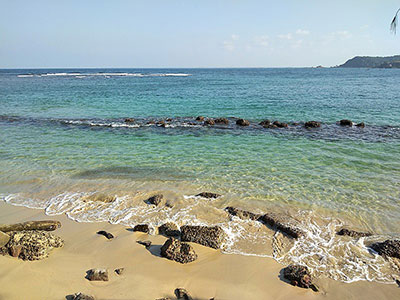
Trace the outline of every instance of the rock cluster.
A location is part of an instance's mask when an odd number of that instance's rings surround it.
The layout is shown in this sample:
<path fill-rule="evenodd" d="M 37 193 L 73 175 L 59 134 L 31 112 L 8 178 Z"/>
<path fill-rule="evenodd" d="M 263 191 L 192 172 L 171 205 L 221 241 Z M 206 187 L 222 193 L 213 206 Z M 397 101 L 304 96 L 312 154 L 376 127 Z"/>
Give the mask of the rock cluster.
<path fill-rule="evenodd" d="M 135 226 L 134 226 L 132 230 L 132 231 L 137 232 L 137 231 L 145 233 L 149 233 L 150 231 L 149 225 L 145 224 L 139 224 Z"/>
<path fill-rule="evenodd" d="M 169 222 L 166 223 L 162 225 L 158 228 L 159 234 L 169 237 L 173 236 L 176 237 L 181 235 L 180 231 L 178 227 L 175 223 Z"/>
<path fill-rule="evenodd" d="M 251 123 L 247 120 L 243 119 L 239 119 L 236 121 L 236 125 L 241 126 L 249 126 L 250 124 Z"/>
<path fill-rule="evenodd" d="M 204 123 L 204 125 L 215 125 L 215 121 L 212 119 L 207 119 Z"/>
<path fill-rule="evenodd" d="M 86 278 L 90 281 L 108 281 L 109 279 L 108 274 L 108 270 L 106 269 L 92 269 L 87 271 L 87 275 Z"/>
<path fill-rule="evenodd" d="M 225 125 L 229 124 L 229 120 L 226 118 L 218 118 L 214 120 L 216 124 L 227 124 Z"/>
<path fill-rule="evenodd" d="M 216 249 L 220 248 L 223 242 L 224 238 L 224 232 L 221 227 L 217 226 L 212 227 L 204 226 L 194 226 L 186 225 L 181 227 L 181 240 L 185 242 L 192 242 Z"/>
<path fill-rule="evenodd" d="M 226 207 L 225 209 L 230 215 L 239 217 L 240 219 L 244 219 L 244 220 L 248 219 L 253 220 L 257 220 L 262 216 L 258 214 L 257 214 L 244 210 L 239 209 L 234 207 Z"/>
<path fill-rule="evenodd" d="M 279 230 L 289 236 L 296 239 L 304 235 L 304 233 L 299 227 L 299 226 L 296 221 L 292 219 L 288 219 L 287 216 L 272 213 L 268 213 L 263 215 L 258 219 L 261 221 L 266 224 Z"/>
<path fill-rule="evenodd" d="M 316 128 L 321 127 L 321 123 L 317 121 L 309 121 L 307 122 L 303 125 L 307 128 Z"/>
<path fill-rule="evenodd" d="M 370 247 L 374 250 L 380 255 L 386 258 L 391 257 L 400 259 L 400 240 L 387 240 L 385 241 L 372 244 Z"/>
<path fill-rule="evenodd" d="M 208 192 L 202 192 L 196 195 L 197 196 L 205 198 L 215 198 L 213 199 L 220 197 L 221 195 L 216 193 Z"/>
<path fill-rule="evenodd" d="M 292 285 L 297 286 L 303 288 L 311 288 L 315 291 L 318 291 L 318 289 L 312 282 L 311 274 L 306 266 L 296 265 L 289 265 L 289 266 L 283 269 L 283 277 L 289 281 Z"/>
<path fill-rule="evenodd" d="M 370 236 L 373 234 L 369 232 L 361 232 L 345 228 L 343 228 L 337 232 L 337 235 L 345 236 L 349 236 L 355 238 L 365 237 Z"/>
<path fill-rule="evenodd" d="M 95 300 L 95 298 L 93 296 L 81 293 L 77 293 L 73 295 L 72 294 L 71 300 Z M 69 299 L 68 297 L 70 297 L 69 295 L 67 298 Z"/>
<path fill-rule="evenodd" d="M 190 295 L 186 289 L 182 288 L 178 288 L 176 289 L 175 290 L 175 294 L 177 298 L 177 299 L 182 300 L 180 299 L 185 300 L 191 300 L 193 299 Z"/>
<path fill-rule="evenodd" d="M 148 240 L 142 241 L 141 242 L 140 240 L 136 242 L 138 243 L 145 246 L 147 248 L 149 248 L 151 246 L 152 242 Z"/>
<path fill-rule="evenodd" d="M 158 195 L 151 196 L 151 197 L 147 199 L 147 202 L 156 206 L 158 206 L 162 201 L 164 197 L 162 194 L 156 194 Z"/>
<path fill-rule="evenodd" d="M 4 255 L 8 254 L 14 257 L 17 257 L 24 260 L 39 260 L 48 257 L 50 251 L 54 248 L 61 248 L 64 244 L 63 240 L 59 237 L 52 234 L 46 231 L 37 231 L 31 230 L 29 231 L 15 231 L 9 232 L 10 239 L 7 244 L 0 248 L 0 253 Z"/>
<path fill-rule="evenodd" d="M 168 259 L 184 264 L 195 261 L 197 259 L 197 255 L 194 250 L 192 246 L 186 243 L 181 242 L 177 239 L 170 237 L 164 244 L 161 248 L 161 256 L 162 256 Z"/>

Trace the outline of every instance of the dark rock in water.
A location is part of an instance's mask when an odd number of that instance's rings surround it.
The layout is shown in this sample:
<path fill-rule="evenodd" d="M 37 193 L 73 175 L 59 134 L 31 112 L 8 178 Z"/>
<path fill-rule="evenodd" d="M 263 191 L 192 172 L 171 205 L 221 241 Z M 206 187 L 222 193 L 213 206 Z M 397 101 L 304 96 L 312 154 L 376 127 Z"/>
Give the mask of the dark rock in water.
<path fill-rule="evenodd" d="M 252 212 L 247 211 L 243 210 L 233 207 L 226 207 L 225 210 L 231 215 L 239 217 L 241 219 L 247 220 L 245 219 L 257 220 L 259 219 L 261 215 L 252 213 Z"/>
<path fill-rule="evenodd" d="M 212 227 L 202 226 L 192 226 L 186 225 L 181 227 L 181 240 L 187 242 L 194 242 L 206 246 L 216 249 L 220 248 L 224 239 L 224 232 L 221 227 L 217 226 Z"/>
<path fill-rule="evenodd" d="M 221 196 L 220 194 L 208 192 L 202 192 L 198 194 L 195 196 L 199 196 L 205 198 L 217 198 Z"/>
<path fill-rule="evenodd" d="M 186 243 L 183 243 L 176 239 L 171 237 L 164 244 L 161 248 L 161 256 L 165 257 L 166 258 L 183 264 L 195 261 L 197 259 L 197 255 L 194 250 L 192 246 Z"/>
<path fill-rule="evenodd" d="M 294 126 L 298 126 L 301 124 L 297 122 L 292 122 L 291 125 Z"/>
<path fill-rule="evenodd" d="M 115 237 L 110 233 L 102 230 L 103 231 L 98 231 L 97 234 L 105 236 L 107 239 L 111 239 Z"/>
<path fill-rule="evenodd" d="M 95 300 L 95 298 L 93 296 L 84 294 L 82 293 L 77 293 L 75 294 L 70 298 L 67 299 L 78 300 Z M 68 297 L 70 297 L 69 295 Z"/>
<path fill-rule="evenodd" d="M 162 225 L 158 228 L 159 232 L 159 234 L 169 237 L 172 236 L 180 236 L 180 231 L 178 227 L 175 223 L 169 222 Z"/>
<path fill-rule="evenodd" d="M 196 121 L 204 121 L 205 117 L 204 119 L 204 116 L 198 116 L 197 118 L 196 116 Z"/>
<path fill-rule="evenodd" d="M 267 119 L 265 120 L 264 120 L 259 123 L 259 125 L 264 126 L 262 127 L 269 126 L 271 123 L 271 121 Z"/>
<path fill-rule="evenodd" d="M 146 241 L 137 241 L 137 243 L 138 243 L 145 246 L 147 248 L 151 246 L 152 242 L 148 240 L 144 240 Z"/>
<path fill-rule="evenodd" d="M 297 286 L 303 288 L 310 288 L 314 290 L 314 291 L 318 291 L 318 289 L 312 282 L 311 275 L 307 267 L 306 266 L 296 265 L 289 265 L 289 266 L 283 269 L 283 277 L 289 281 L 292 285 Z"/>
<path fill-rule="evenodd" d="M 304 235 L 304 233 L 298 226 L 294 220 L 289 218 L 286 216 L 276 214 L 272 213 L 268 213 L 260 217 L 259 220 L 268 225 L 274 227 L 289 236 L 293 238 L 299 238 L 299 237 Z"/>
<path fill-rule="evenodd" d="M 146 224 L 139 224 L 133 227 L 135 228 L 131 229 L 135 232 L 137 231 L 145 233 L 149 233 L 150 231 L 149 226 Z"/>
<path fill-rule="evenodd" d="M 212 119 L 207 119 L 204 123 L 204 125 L 215 125 L 215 121 Z"/>
<path fill-rule="evenodd" d="M 125 118 L 124 122 L 125 121 L 127 123 L 132 123 L 136 120 L 135 119 L 131 118 Z"/>
<path fill-rule="evenodd" d="M 90 281 L 107 281 L 109 280 L 108 275 L 108 270 L 104 269 L 92 269 L 88 271 L 87 270 L 87 274 L 86 278 Z"/>
<path fill-rule="evenodd" d="M 177 299 L 181 300 L 179 299 L 186 300 L 193 300 L 193 299 L 189 294 L 186 289 L 182 288 L 178 288 L 176 289 L 175 290 L 175 294 L 177 298 Z"/>
<path fill-rule="evenodd" d="M 349 127 L 353 126 L 353 122 L 350 120 L 344 119 L 339 121 L 340 126 L 351 126 Z"/>
<path fill-rule="evenodd" d="M 317 128 L 321 126 L 321 123 L 317 121 L 309 121 L 307 122 L 303 125 L 307 128 Z"/>
<path fill-rule="evenodd" d="M 1 231 L 0 232 L 0 247 L 2 247 L 6 245 L 9 241 L 10 240 L 10 236 L 7 234 Z"/>
<path fill-rule="evenodd" d="M 249 126 L 250 124 L 251 123 L 247 120 L 243 119 L 239 119 L 236 121 L 236 125 L 241 126 Z"/>
<path fill-rule="evenodd" d="M 156 123 L 155 122 L 154 120 L 150 120 L 149 121 L 148 120 L 146 124 L 148 125 L 152 125 Z"/>
<path fill-rule="evenodd" d="M 167 118 L 166 121 L 168 122 L 170 122 L 174 119 L 170 118 Z"/>
<path fill-rule="evenodd" d="M 373 234 L 369 232 L 360 232 L 353 230 L 345 228 L 342 228 L 341 230 L 337 232 L 337 235 L 346 236 L 354 237 L 355 238 L 371 236 Z"/>
<path fill-rule="evenodd" d="M 380 255 L 386 258 L 391 257 L 400 259 L 400 240 L 387 240 L 385 241 L 372 244 L 370 247 L 374 250 Z"/>
<path fill-rule="evenodd" d="M 84 202 L 91 201 L 98 202 L 111 203 L 115 201 L 117 197 L 108 195 L 101 193 L 95 193 L 93 194 L 92 194 L 82 198 L 82 199 Z"/>
<path fill-rule="evenodd" d="M 158 206 L 162 201 L 163 200 L 163 196 L 162 194 L 159 194 L 155 195 L 147 199 L 147 202 L 154 205 Z"/>
<path fill-rule="evenodd" d="M 113 271 L 118 275 L 122 275 L 124 273 L 125 269 L 123 268 L 118 268 Z"/>
<path fill-rule="evenodd" d="M 279 128 L 284 128 L 288 127 L 288 124 L 283 122 L 275 121 L 274 120 L 273 125 L 274 125 Z"/>
<path fill-rule="evenodd" d="M 0 248 L 0 254 L 6 255 L 8 254 L 14 257 L 17 257 L 24 260 L 38 260 L 46 258 L 49 254 L 52 249 L 62 247 L 64 244 L 63 240 L 59 237 L 52 234 L 46 231 L 31 230 L 33 231 L 13 231 L 9 232 L 10 239 L 8 243 L 4 246 Z"/>
<path fill-rule="evenodd" d="M 274 124 L 268 124 L 270 125 L 265 125 L 262 127 L 270 129 L 278 128 L 279 127 Z"/>
<path fill-rule="evenodd" d="M 365 127 L 365 123 L 363 122 L 359 123 L 354 126 L 358 127 L 363 128 Z"/>
<path fill-rule="evenodd" d="M 216 120 L 215 118 L 215 123 L 218 124 L 229 124 L 229 120 L 226 118 L 217 118 Z"/>

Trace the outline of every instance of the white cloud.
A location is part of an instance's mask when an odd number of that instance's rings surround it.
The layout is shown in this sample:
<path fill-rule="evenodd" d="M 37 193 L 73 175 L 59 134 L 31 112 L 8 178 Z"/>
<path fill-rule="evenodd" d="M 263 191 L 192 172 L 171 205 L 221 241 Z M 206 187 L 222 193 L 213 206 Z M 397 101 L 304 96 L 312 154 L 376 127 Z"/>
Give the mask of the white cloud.
<path fill-rule="evenodd" d="M 310 33 L 310 31 L 301 29 L 297 29 L 296 32 L 296 34 L 301 35 L 309 35 Z"/>
<path fill-rule="evenodd" d="M 282 34 L 278 35 L 278 38 L 283 39 L 291 40 L 293 37 L 291 33 L 287 33 L 289 34 Z"/>
<path fill-rule="evenodd" d="M 255 45 L 259 46 L 266 47 L 269 45 L 269 37 L 267 35 L 263 35 L 261 36 L 256 36 L 254 39 Z"/>
<path fill-rule="evenodd" d="M 229 40 L 227 40 L 223 41 L 223 45 L 224 49 L 228 51 L 232 51 L 235 50 L 235 41 L 238 41 L 239 39 L 239 35 L 233 34 L 232 34 Z"/>
<path fill-rule="evenodd" d="M 337 31 L 332 33 L 331 35 L 334 37 L 336 37 L 344 39 L 348 39 L 352 37 L 352 34 L 349 32 L 345 30 L 341 31 Z"/>
<path fill-rule="evenodd" d="M 239 40 L 239 35 L 233 34 L 232 33 L 231 38 L 233 41 Z"/>

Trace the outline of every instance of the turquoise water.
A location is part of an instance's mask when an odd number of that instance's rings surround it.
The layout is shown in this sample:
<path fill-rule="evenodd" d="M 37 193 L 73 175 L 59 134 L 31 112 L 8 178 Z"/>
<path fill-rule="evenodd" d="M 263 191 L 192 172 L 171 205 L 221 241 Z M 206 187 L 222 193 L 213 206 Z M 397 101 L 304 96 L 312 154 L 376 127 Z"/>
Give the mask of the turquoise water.
<path fill-rule="evenodd" d="M 339 221 L 384 236 L 396 236 L 400 227 L 400 74 L 400 70 L 364 69 L 182 69 L 42 70 L 0 70 L 0 195 L 10 203 L 46 209 L 49 214 L 67 212 L 71 218 L 81 221 L 96 221 L 103 220 L 130 225 L 139 222 L 147 222 L 156 225 L 170 218 L 179 223 L 225 224 L 229 231 L 239 225 L 227 222 L 222 209 L 229 204 L 260 212 L 280 208 L 295 214 L 310 212 L 319 217 L 329 219 L 322 227 Z M 156 191 L 163 192 L 175 205 L 171 211 L 150 210 L 142 203 L 145 196 Z M 118 206 L 91 206 L 80 202 L 81 197 L 97 191 L 118 196 Z M 195 205 L 189 196 L 204 190 L 216 191 L 225 196 L 216 202 L 198 200 Z M 385 275 L 372 275 L 363 269 L 341 278 L 340 272 L 331 276 L 346 281 L 371 278 L 385 280 Z M 197 115 L 229 118 L 230 125 L 205 126 L 194 120 Z M 234 238 L 239 238 L 240 227 L 227 250 L 260 255 L 266 254 L 260 244 L 256 253 L 240 247 Z M 289 128 L 267 129 L 257 125 L 263 119 L 289 122 Z M 336 123 L 340 118 L 366 123 L 365 128 L 343 128 Z M 302 123 L 311 120 L 322 121 L 321 129 L 305 129 Z M 246 118 L 252 123 L 249 127 L 235 126 L 236 118 Z M 151 123 L 171 118 L 164 127 Z M 125 117 L 135 118 L 135 123 L 125 123 Z"/>

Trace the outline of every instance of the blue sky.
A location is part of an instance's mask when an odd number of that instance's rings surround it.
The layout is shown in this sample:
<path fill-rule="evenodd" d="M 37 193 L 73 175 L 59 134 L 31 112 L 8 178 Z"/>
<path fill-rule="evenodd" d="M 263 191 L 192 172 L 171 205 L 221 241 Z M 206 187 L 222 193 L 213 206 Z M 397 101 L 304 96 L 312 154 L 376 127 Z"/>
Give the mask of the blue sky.
<path fill-rule="evenodd" d="M 329 1 L 321 0 L 241 1 L 237 0 L 227 1 L 152 0 L 130 1 L 115 0 L 43 1 L 0 0 L 0 68 L 97 67 L 296 67 L 321 65 L 328 66 L 337 65 L 356 55 L 392 55 L 400 53 L 400 32 L 395 36 L 390 33 L 389 24 L 400 4 L 400 0 L 365 0 Z"/>

